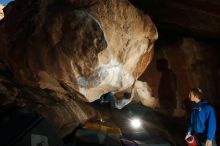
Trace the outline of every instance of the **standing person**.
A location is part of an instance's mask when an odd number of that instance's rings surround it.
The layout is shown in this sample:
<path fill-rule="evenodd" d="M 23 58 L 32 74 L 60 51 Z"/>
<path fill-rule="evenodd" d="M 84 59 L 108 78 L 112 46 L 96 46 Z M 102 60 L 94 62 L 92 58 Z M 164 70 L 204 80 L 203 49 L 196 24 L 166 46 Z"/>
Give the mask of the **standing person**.
<path fill-rule="evenodd" d="M 194 103 L 192 106 L 192 110 L 190 116 L 188 131 L 186 137 L 186 138 L 190 136 L 191 134 L 195 135 L 196 138 L 199 146 L 216 146 L 215 138 L 216 126 L 216 119 L 214 110 L 212 106 L 205 100 L 204 99 L 204 95 L 202 90 L 198 88 L 194 88 L 190 90 L 189 95 L 190 100 Z"/>

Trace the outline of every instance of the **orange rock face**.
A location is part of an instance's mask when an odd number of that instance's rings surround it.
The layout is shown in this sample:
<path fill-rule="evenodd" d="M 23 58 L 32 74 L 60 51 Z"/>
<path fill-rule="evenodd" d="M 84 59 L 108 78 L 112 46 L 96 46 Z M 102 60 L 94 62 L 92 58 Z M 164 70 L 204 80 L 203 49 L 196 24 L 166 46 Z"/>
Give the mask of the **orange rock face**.
<path fill-rule="evenodd" d="M 21 3 L 24 1 L 17 1 L 10 4 L 5 11 L 5 20 L 1 22 L 0 31 L 0 37 L 5 39 L 0 39 L 0 60 L 7 64 L 20 84 L 52 90 L 60 94 L 73 93 L 77 93 L 78 97 L 82 100 L 91 102 L 97 99 L 103 94 L 110 91 L 114 92 L 118 92 L 130 87 L 133 83 L 144 71 L 151 60 L 153 53 L 153 44 L 158 36 L 156 28 L 150 18 L 135 8 L 126 0 L 119 0 L 97 1 L 93 0 L 87 1 L 65 1 L 61 2 L 53 0 L 49 1 L 38 1 L 34 0 L 27 3 Z"/>

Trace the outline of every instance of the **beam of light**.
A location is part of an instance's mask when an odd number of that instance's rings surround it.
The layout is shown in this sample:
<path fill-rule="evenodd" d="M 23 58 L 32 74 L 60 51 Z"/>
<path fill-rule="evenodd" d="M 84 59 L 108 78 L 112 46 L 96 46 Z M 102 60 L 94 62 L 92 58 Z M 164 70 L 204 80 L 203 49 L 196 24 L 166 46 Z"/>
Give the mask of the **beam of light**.
<path fill-rule="evenodd" d="M 132 127 L 138 129 L 136 128 L 140 128 L 142 124 L 140 119 L 138 118 L 134 118 L 130 120 L 130 123 Z"/>

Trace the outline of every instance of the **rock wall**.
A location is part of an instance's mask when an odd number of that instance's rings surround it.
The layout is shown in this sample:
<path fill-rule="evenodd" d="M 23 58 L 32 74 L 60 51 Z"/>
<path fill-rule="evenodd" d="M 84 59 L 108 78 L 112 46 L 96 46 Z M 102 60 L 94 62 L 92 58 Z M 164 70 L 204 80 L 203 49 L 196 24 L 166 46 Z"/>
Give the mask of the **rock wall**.
<path fill-rule="evenodd" d="M 107 0 L 103 1 L 95 0 L 24 0 L 16 0 L 7 5 L 4 10 L 5 17 L 0 22 L 0 106 L 5 106 L 12 103 L 20 107 L 25 107 L 45 117 L 56 127 L 57 131 L 62 137 L 71 132 L 79 125 L 96 116 L 96 111 L 88 102 L 92 102 L 99 98 L 103 94 L 109 92 L 115 93 L 124 91 L 130 87 L 138 77 L 142 74 L 149 64 L 153 55 L 153 45 L 158 36 L 156 28 L 149 16 L 145 15 L 134 7 L 126 0 Z"/>
<path fill-rule="evenodd" d="M 187 37 L 171 37 L 167 39 L 163 38 L 155 45 L 155 55 L 148 69 L 140 78 L 140 80 L 148 82 L 149 86 L 152 88 L 152 92 L 154 97 L 159 98 L 159 88 L 162 84 L 166 84 L 163 88 L 163 92 L 168 91 L 170 80 L 166 80 L 165 83 L 161 83 L 165 81 L 161 79 L 164 77 L 168 78 L 167 74 L 165 74 L 158 70 L 158 60 L 163 59 L 167 60 L 169 70 L 175 74 L 176 78 L 177 86 L 175 91 L 176 95 L 176 103 L 172 108 L 183 108 L 185 100 L 188 98 L 188 93 L 190 88 L 199 87 L 202 89 L 211 103 L 216 104 L 219 100 L 220 95 L 219 92 L 219 75 L 220 61 L 219 57 L 220 53 L 219 49 L 219 45 L 216 41 L 208 40 L 204 40 Z"/>
<path fill-rule="evenodd" d="M 19 83 L 30 86 L 53 90 L 60 94 L 65 94 L 71 92 L 77 92 L 82 100 L 91 102 L 97 99 L 103 94 L 110 91 L 115 92 L 121 91 L 131 86 L 135 80 L 143 73 L 152 58 L 153 44 L 158 37 L 156 29 L 150 18 L 139 11 L 131 5 L 128 1 L 124 0 L 119 1 L 115 0 L 100 1 L 92 0 L 68 1 L 56 1 L 51 0 L 45 1 L 35 0 L 27 1 L 20 0 L 10 4 L 7 8 L 4 20 L 0 30 L 1 36 L 8 39 L 1 40 L 0 58 L 11 69 Z"/>

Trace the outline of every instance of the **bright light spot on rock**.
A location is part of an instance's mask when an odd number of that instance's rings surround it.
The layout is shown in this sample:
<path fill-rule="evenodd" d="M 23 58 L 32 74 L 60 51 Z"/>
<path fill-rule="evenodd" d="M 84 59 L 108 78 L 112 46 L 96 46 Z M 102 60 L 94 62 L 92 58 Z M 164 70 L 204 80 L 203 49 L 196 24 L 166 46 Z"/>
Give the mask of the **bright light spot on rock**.
<path fill-rule="evenodd" d="M 133 128 L 137 128 L 141 127 L 141 120 L 137 118 L 133 118 L 135 119 L 131 119 L 131 125 Z"/>

